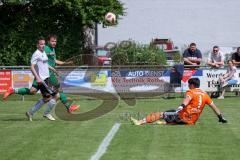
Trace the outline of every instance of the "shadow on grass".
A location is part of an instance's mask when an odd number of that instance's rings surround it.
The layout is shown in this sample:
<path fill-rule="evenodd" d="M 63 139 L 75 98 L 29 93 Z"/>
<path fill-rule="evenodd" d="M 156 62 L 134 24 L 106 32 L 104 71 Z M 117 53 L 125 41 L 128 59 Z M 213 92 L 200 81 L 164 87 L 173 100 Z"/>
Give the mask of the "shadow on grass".
<path fill-rule="evenodd" d="M 7 123 L 7 121 L 11 122 L 20 121 L 26 121 L 31 122 L 26 118 L 21 118 L 18 117 L 14 118 L 0 118 L 0 121 L 6 121 Z M 33 121 L 47 121 L 44 119 L 33 119 Z"/>

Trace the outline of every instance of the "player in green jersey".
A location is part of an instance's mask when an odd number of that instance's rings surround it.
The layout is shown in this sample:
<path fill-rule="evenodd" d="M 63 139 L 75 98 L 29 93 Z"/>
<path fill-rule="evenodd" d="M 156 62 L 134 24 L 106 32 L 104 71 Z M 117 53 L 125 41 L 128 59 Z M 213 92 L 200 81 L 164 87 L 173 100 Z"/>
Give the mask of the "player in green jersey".
<path fill-rule="evenodd" d="M 55 68 L 57 63 L 58 66 L 59 65 L 69 64 L 72 62 L 64 62 L 56 59 L 55 49 L 57 42 L 57 36 L 55 35 L 50 35 L 48 38 L 48 44 L 47 46 L 46 44 L 44 49 L 48 57 L 48 63 L 50 67 Z M 69 113 L 71 113 L 76 110 L 80 108 L 79 107 L 78 105 L 73 105 L 68 99 L 63 92 L 60 87 L 60 84 L 56 75 L 51 69 L 50 72 L 50 83 L 56 88 L 58 88 L 60 95 L 60 99 L 61 101 L 67 109 Z M 39 89 L 38 83 L 37 82 L 35 78 L 32 85 L 33 86 L 29 89 L 30 88 L 23 88 L 13 89 L 11 86 L 4 94 L 3 99 L 6 100 L 9 95 L 13 94 L 28 95 L 32 95 L 36 94 Z"/>

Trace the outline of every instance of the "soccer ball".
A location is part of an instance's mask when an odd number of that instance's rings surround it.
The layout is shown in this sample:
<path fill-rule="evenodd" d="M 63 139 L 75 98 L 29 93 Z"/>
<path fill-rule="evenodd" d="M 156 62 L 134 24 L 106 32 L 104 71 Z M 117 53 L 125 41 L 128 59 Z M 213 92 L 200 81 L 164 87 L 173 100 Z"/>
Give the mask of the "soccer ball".
<path fill-rule="evenodd" d="M 116 15 L 114 13 L 110 12 L 108 12 L 105 16 L 105 20 L 110 23 L 112 23 L 112 24 L 116 22 Z"/>

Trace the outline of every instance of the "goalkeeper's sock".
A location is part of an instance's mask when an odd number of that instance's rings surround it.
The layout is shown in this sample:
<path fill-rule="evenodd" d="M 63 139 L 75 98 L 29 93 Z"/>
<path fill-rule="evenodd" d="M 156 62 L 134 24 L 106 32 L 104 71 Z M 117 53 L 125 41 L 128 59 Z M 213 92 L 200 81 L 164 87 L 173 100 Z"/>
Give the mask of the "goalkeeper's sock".
<path fill-rule="evenodd" d="M 28 88 L 17 88 L 19 89 L 14 89 L 14 93 L 17 94 L 26 95 L 27 94 L 31 94 L 30 91 L 30 89 Z"/>
<path fill-rule="evenodd" d="M 156 121 L 161 119 L 161 113 L 159 112 L 155 112 L 157 113 L 153 113 L 147 116 L 145 120 L 146 122 L 147 123 L 152 123 Z"/>
<path fill-rule="evenodd" d="M 66 96 L 63 92 L 60 92 L 60 100 L 64 105 L 67 109 L 68 110 L 72 104 L 73 103 L 69 102 Z"/>
<path fill-rule="evenodd" d="M 34 107 L 29 110 L 29 113 L 32 115 L 40 109 L 45 103 L 43 99 L 40 100 L 36 103 Z"/>

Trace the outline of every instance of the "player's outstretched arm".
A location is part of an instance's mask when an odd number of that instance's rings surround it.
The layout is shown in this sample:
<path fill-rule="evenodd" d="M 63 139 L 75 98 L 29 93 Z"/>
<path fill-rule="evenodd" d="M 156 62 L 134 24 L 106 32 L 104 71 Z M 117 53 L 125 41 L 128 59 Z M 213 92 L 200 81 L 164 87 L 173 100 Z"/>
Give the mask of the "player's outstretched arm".
<path fill-rule="evenodd" d="M 55 63 L 58 65 L 73 64 L 73 62 L 72 61 L 64 62 L 66 61 L 55 60 Z"/>
<path fill-rule="evenodd" d="M 218 117 L 219 118 L 219 122 L 223 123 L 227 123 L 227 121 L 223 116 L 217 106 L 212 102 L 209 106 L 210 106 Z"/>

